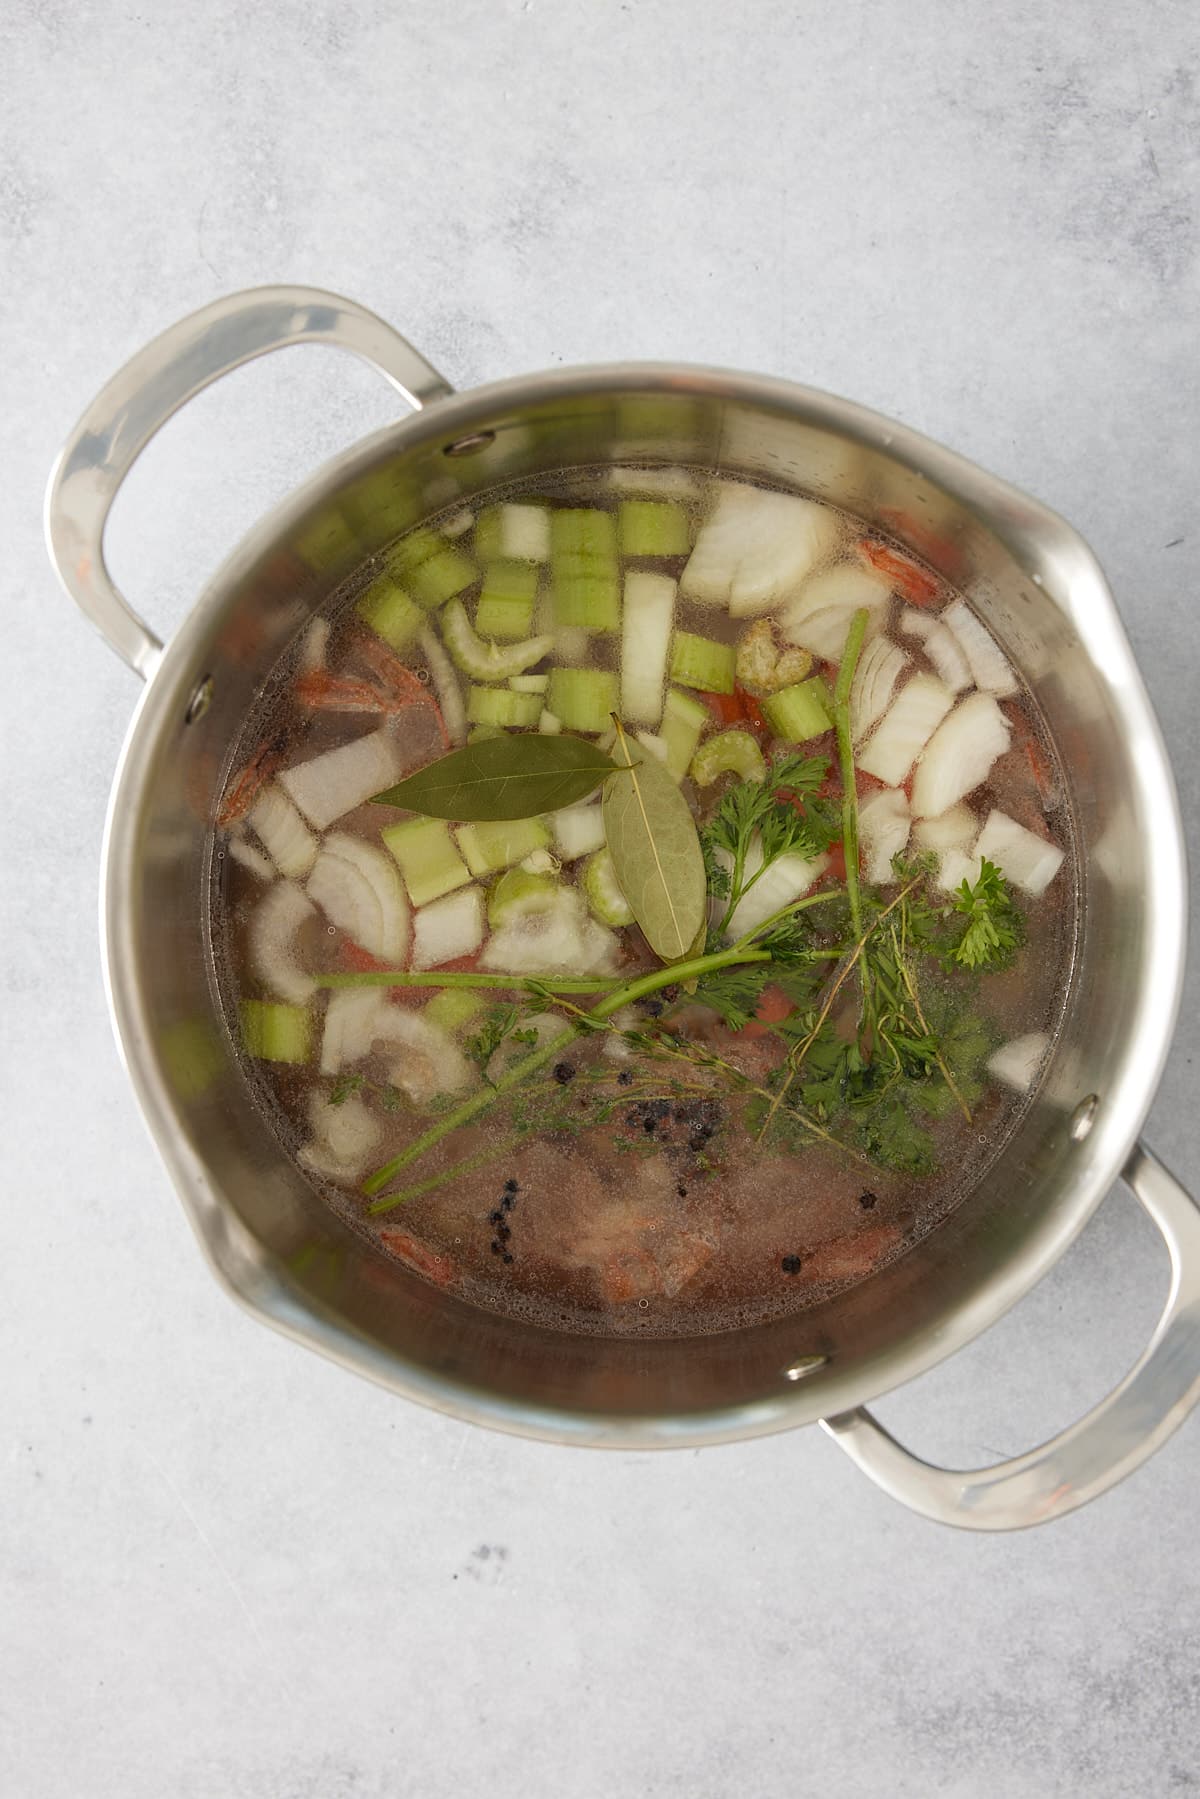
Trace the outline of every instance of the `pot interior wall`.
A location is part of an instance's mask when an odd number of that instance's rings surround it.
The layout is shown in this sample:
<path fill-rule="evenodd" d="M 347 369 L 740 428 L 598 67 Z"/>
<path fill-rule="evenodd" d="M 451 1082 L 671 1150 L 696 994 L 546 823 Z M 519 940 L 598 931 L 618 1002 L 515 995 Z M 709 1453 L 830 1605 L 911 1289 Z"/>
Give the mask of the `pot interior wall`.
<path fill-rule="evenodd" d="M 1148 824 L 1113 686 L 1096 666 L 1119 667 L 1127 654 L 1098 570 L 1072 531 L 1007 489 L 974 490 L 986 477 L 916 439 L 819 397 L 731 378 L 595 372 L 497 387 L 450 401 L 372 440 L 323 473 L 237 552 L 171 647 L 133 730 L 111 824 L 109 963 L 125 1035 L 148 1060 L 141 1094 L 206 1247 L 227 1282 L 273 1317 L 424 1396 L 480 1416 L 490 1395 L 508 1423 L 538 1428 L 534 1413 L 561 1408 L 596 1419 L 596 1438 L 636 1440 L 640 1420 L 744 1409 L 738 1428 L 753 1428 L 754 1408 L 798 1422 L 841 1408 L 889 1385 L 904 1354 L 952 1327 L 958 1341 L 983 1322 L 1003 1267 L 1015 1299 L 1056 1241 L 1065 1242 L 1095 1200 L 1096 1173 L 1121 1155 L 1117 1106 L 1151 957 L 1147 920 L 1153 876 L 1142 855 Z M 312 612 L 367 555 L 432 510 L 519 475 L 621 459 L 676 460 L 819 493 L 911 545 L 967 593 L 1023 672 L 1067 768 L 1082 867 L 1085 933 L 1056 1062 L 1004 1155 L 952 1216 L 899 1262 L 825 1306 L 750 1330 L 694 1340 L 564 1338 L 474 1309 L 413 1278 L 340 1226 L 281 1155 L 236 1072 L 214 999 L 201 898 L 209 878 L 205 822 L 241 723 L 270 668 Z M 1067 1124 L 1079 1101 L 1101 1095 L 1092 1136 L 1076 1143 Z M 208 710 L 186 723 L 189 700 L 202 677 L 212 681 Z M 447 447 L 472 433 L 490 433 L 471 453 L 447 454 Z"/>

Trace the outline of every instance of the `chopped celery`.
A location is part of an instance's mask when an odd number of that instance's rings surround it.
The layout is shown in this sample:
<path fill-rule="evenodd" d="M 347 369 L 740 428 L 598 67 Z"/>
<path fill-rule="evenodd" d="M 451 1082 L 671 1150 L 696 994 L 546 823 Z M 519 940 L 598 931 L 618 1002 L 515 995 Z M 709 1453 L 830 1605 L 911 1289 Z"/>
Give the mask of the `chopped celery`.
<path fill-rule="evenodd" d="M 473 875 L 482 876 L 508 868 L 536 850 L 550 848 L 551 838 L 548 829 L 539 818 L 497 822 L 483 821 L 459 826 L 457 832 L 458 845 Z"/>
<path fill-rule="evenodd" d="M 478 725 L 473 727 L 467 732 L 466 743 L 471 744 L 482 741 L 494 740 L 507 734 L 504 728 L 496 725 Z"/>
<path fill-rule="evenodd" d="M 540 695 L 518 693 L 509 688 L 471 686 L 467 699 L 467 717 L 472 724 L 493 725 L 504 727 L 521 727 L 535 725 L 542 711 Z"/>
<path fill-rule="evenodd" d="M 366 625 L 395 650 L 404 651 L 410 646 L 426 623 L 425 614 L 405 590 L 397 584 L 389 574 L 377 576 L 357 601 L 356 611 Z"/>
<path fill-rule="evenodd" d="M 470 875 L 451 838 L 448 825 L 441 819 L 418 818 L 386 827 L 382 833 L 382 841 L 399 866 L 412 905 L 421 906 L 468 882 Z"/>
<path fill-rule="evenodd" d="M 552 910 L 564 888 L 551 874 L 529 872 L 522 868 L 510 868 L 496 883 L 489 896 L 487 914 L 489 926 L 494 929 Z"/>
<path fill-rule="evenodd" d="M 545 735 L 554 735 L 561 734 L 563 727 L 561 719 L 544 707 L 539 717 L 537 728 L 539 733 Z"/>
<path fill-rule="evenodd" d="M 435 995 L 424 1008 L 422 1015 L 428 1022 L 449 1033 L 457 1032 L 474 1021 L 485 1008 L 488 1002 L 484 993 L 466 988 L 448 988 Z"/>
<path fill-rule="evenodd" d="M 684 508 L 670 501 L 643 499 L 627 499 L 620 502 L 618 508 L 618 536 L 622 554 L 631 557 L 669 557 L 687 554 L 690 547 L 690 524 L 688 514 Z"/>
<path fill-rule="evenodd" d="M 741 780 L 763 781 L 766 773 L 766 765 L 758 744 L 750 732 L 738 729 L 724 731 L 709 739 L 696 751 L 690 770 L 692 779 L 700 786 L 708 786 L 724 773 L 736 773 Z"/>
<path fill-rule="evenodd" d="M 526 637 L 531 633 L 538 578 L 536 565 L 509 560 L 498 560 L 488 565 L 476 612 L 475 629 L 480 636 L 514 640 Z"/>
<path fill-rule="evenodd" d="M 310 1013 L 307 1008 L 275 1002 L 243 1000 L 239 1007 L 242 1041 L 247 1054 L 260 1059 L 285 1063 L 298 1064 L 309 1061 L 312 1037 Z"/>
<path fill-rule="evenodd" d="M 603 848 L 589 858 L 585 866 L 582 886 L 591 911 L 600 922 L 611 927 L 620 927 L 632 923 L 634 915 L 616 878 L 610 850 Z"/>
<path fill-rule="evenodd" d="M 550 512 L 542 506 L 514 503 L 505 503 L 489 507 L 481 513 L 475 528 L 474 548 L 481 561 L 489 563 L 499 559 L 510 559 L 530 563 L 541 563 L 549 560 L 551 549 Z"/>
<path fill-rule="evenodd" d="M 765 717 L 776 735 L 790 742 L 803 742 L 827 732 L 833 725 L 832 705 L 827 687 L 821 677 L 812 677 L 802 683 L 785 688 L 763 700 L 762 707 Z"/>
<path fill-rule="evenodd" d="M 602 807 L 597 803 L 568 806 L 553 813 L 551 817 L 557 851 L 564 861 L 571 861 L 601 848 L 605 842 L 605 830 Z"/>
<path fill-rule="evenodd" d="M 420 528 L 403 537 L 387 554 L 386 565 L 389 574 L 402 583 L 416 602 L 428 609 L 439 607 L 449 598 L 469 587 L 478 579 L 478 567 L 462 552 L 436 533 Z"/>
<path fill-rule="evenodd" d="M 615 522 L 611 514 L 588 508 L 564 508 L 551 513 L 551 553 L 555 622 L 560 627 L 577 627 L 592 630 L 616 630 L 620 622 L 620 595 Z"/>
<path fill-rule="evenodd" d="M 708 692 L 731 694 L 734 688 L 735 655 L 732 646 L 688 632 L 676 631 L 672 645 L 670 670 L 671 680 Z"/>
<path fill-rule="evenodd" d="M 547 708 L 571 731 L 600 734 L 608 729 L 618 704 L 618 683 L 616 675 L 606 671 L 571 668 L 555 668 L 551 673 L 546 698 Z"/>
<path fill-rule="evenodd" d="M 675 688 L 668 691 L 664 709 L 660 735 L 666 746 L 666 765 L 677 781 L 682 780 L 690 764 L 709 714 L 703 704 Z"/>
<path fill-rule="evenodd" d="M 512 690 L 521 693 L 532 693 L 542 695 L 546 692 L 549 681 L 548 673 L 528 675 L 518 675 L 509 678 L 508 685 Z"/>
<path fill-rule="evenodd" d="M 535 636 L 502 648 L 496 644 L 484 642 L 473 629 L 462 602 L 455 599 L 446 606 L 441 619 L 443 638 L 451 657 L 460 670 L 477 681 L 503 681 L 526 670 L 549 653 L 555 645 L 550 635 Z"/>

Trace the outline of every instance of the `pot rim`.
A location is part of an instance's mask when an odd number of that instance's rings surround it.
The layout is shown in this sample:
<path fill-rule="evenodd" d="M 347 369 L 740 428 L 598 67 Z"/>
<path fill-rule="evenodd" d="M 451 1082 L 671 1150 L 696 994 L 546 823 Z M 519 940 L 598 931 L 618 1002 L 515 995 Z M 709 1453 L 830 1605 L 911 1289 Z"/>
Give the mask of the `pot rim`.
<path fill-rule="evenodd" d="M 103 978 L 118 1047 L 147 1126 L 216 1279 L 242 1307 L 284 1334 L 409 1399 L 462 1420 L 537 1440 L 602 1447 L 696 1447 L 772 1434 L 865 1404 L 926 1372 L 998 1321 L 1057 1262 L 1122 1172 L 1156 1093 L 1178 1012 L 1185 965 L 1187 881 L 1182 821 L 1165 744 L 1110 590 L 1094 553 L 1073 526 L 1042 503 L 935 440 L 856 402 L 770 376 L 681 363 L 627 362 L 579 366 L 512 377 L 453 394 L 371 434 L 323 464 L 252 527 L 212 576 L 149 675 L 125 736 L 111 788 L 102 847 L 100 914 Z M 136 858 L 141 774 L 149 747 L 186 704 L 196 656 L 232 584 L 326 494 L 388 452 L 467 435 L 499 410 L 631 388 L 652 392 L 686 391 L 737 400 L 811 424 L 905 464 L 975 513 L 1024 561 L 1056 571 L 1054 598 L 1099 661 L 1122 729 L 1133 747 L 1143 813 L 1155 823 L 1146 845 L 1146 882 L 1154 917 L 1143 965 L 1143 993 L 1116 1089 L 1119 1103 L 1101 1105 L 1075 1168 L 1073 1187 L 977 1292 L 913 1334 L 906 1344 L 862 1364 L 839 1386 L 836 1369 L 825 1371 L 819 1407 L 794 1374 L 769 1398 L 697 1412 L 649 1416 L 620 1416 L 512 1401 L 471 1383 L 402 1362 L 293 1289 L 213 1192 L 204 1169 L 176 1126 L 174 1104 L 157 1060 L 133 968 L 135 947 L 119 895 L 128 891 Z"/>

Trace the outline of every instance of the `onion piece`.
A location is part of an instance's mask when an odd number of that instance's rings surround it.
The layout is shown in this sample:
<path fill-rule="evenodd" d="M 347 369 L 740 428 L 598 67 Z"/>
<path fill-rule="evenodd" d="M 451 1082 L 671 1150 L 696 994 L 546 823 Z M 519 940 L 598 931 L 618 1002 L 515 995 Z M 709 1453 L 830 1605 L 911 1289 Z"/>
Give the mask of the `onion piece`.
<path fill-rule="evenodd" d="M 370 954 L 394 967 L 404 958 L 410 934 L 409 906 L 395 862 L 380 849 L 343 833 L 334 833 L 326 839 L 306 886 L 310 897 L 320 906 L 330 920 Z"/>
<path fill-rule="evenodd" d="M 269 858 L 251 844 L 239 830 L 233 830 L 228 839 L 228 851 L 231 858 L 257 878 L 264 881 L 273 881 L 275 876 L 275 867 Z"/>
<path fill-rule="evenodd" d="M 786 639 L 829 661 L 840 660 L 852 618 L 856 610 L 865 608 L 871 614 L 867 637 L 872 637 L 881 627 L 892 588 L 885 577 L 855 561 L 846 561 L 809 577 L 780 616 L 780 629 Z"/>
<path fill-rule="evenodd" d="M 849 701 L 852 736 L 856 743 L 866 736 L 886 710 L 891 700 L 897 683 L 908 664 L 908 659 L 900 648 L 884 636 L 877 636 L 864 644 L 855 674 Z"/>
<path fill-rule="evenodd" d="M 453 747 L 465 744 L 467 733 L 466 711 L 459 682 L 450 659 L 433 629 L 426 628 L 421 631 L 418 641 L 420 649 L 429 670 L 447 734 Z"/>
<path fill-rule="evenodd" d="M 465 535 L 472 527 L 475 521 L 475 514 L 468 508 L 462 508 L 447 518 L 442 520 L 439 527 L 443 535 L 450 538 L 457 538 Z"/>
<path fill-rule="evenodd" d="M 950 849 L 967 850 L 974 844 L 979 828 L 979 820 L 973 809 L 960 802 L 938 816 L 918 820 L 913 827 L 912 838 L 914 849 L 942 851 Z"/>
<path fill-rule="evenodd" d="M 375 1039 L 377 1018 L 383 1006 L 389 1004 L 384 989 L 355 987 L 338 989 L 331 994 L 325 1014 L 320 1064 L 320 1072 L 325 1075 L 337 1075 L 342 1069 L 368 1055 Z"/>
<path fill-rule="evenodd" d="M 298 667 L 303 671 L 319 670 L 325 668 L 331 624 L 328 617 L 316 616 L 309 624 L 302 639 L 298 659 Z"/>
<path fill-rule="evenodd" d="M 303 879 L 311 870 L 318 851 L 318 843 L 298 810 L 279 785 L 271 782 L 260 792 L 247 816 L 247 822 L 262 843 L 281 874 L 290 879 Z"/>
<path fill-rule="evenodd" d="M 859 767 L 891 787 L 903 786 L 915 761 L 935 734 L 954 703 L 953 695 L 937 677 L 918 671 L 903 687 L 857 757 Z"/>
<path fill-rule="evenodd" d="M 298 1159 L 302 1165 L 317 1173 L 337 1181 L 350 1182 L 357 1180 L 364 1171 L 382 1135 L 381 1124 L 371 1113 L 360 1096 L 352 1093 L 336 1106 L 319 1091 L 313 1091 L 309 1103 L 309 1119 L 314 1138 L 299 1151 Z"/>
<path fill-rule="evenodd" d="M 900 631 L 917 638 L 922 642 L 925 652 L 939 677 L 956 694 L 974 685 L 971 669 L 957 638 L 947 625 L 937 618 L 911 607 L 901 616 Z"/>
<path fill-rule="evenodd" d="M 273 995 L 293 1005 L 306 1005 L 315 990 L 315 981 L 302 965 L 296 950 L 295 940 L 299 931 L 315 914 L 315 908 L 300 888 L 289 881 L 280 881 L 270 888 L 250 916 L 247 941 L 249 967 L 256 978 Z"/>
<path fill-rule="evenodd" d="M 575 888 L 564 888 L 551 907 L 494 931 L 480 958 L 480 968 L 524 975 L 549 974 L 578 976 L 613 972 L 619 944 L 614 934 L 589 916 L 582 896 Z"/>
<path fill-rule="evenodd" d="M 907 797 L 901 789 L 884 788 L 859 805 L 859 824 L 860 838 L 864 852 L 864 874 L 869 883 L 886 886 L 896 880 L 892 865 L 893 858 L 905 849 L 909 837 L 911 818 Z"/>
<path fill-rule="evenodd" d="M 1033 1032 L 1014 1039 L 998 1048 L 987 1062 L 987 1070 L 1001 1083 L 1019 1092 L 1029 1092 L 1044 1060 L 1050 1037 L 1044 1032 Z"/>
<path fill-rule="evenodd" d="M 399 779 L 402 772 L 402 758 L 394 736 L 385 727 L 281 772 L 279 782 L 310 824 L 319 832 Z"/>
<path fill-rule="evenodd" d="M 1057 845 L 1031 831 L 998 809 L 992 809 L 975 844 L 976 855 L 993 861 L 1007 880 L 1032 897 L 1039 897 L 1055 878 L 1064 860 L 1064 851 Z"/>
<path fill-rule="evenodd" d="M 390 1066 L 388 1079 L 418 1105 L 425 1105 L 441 1096 L 459 1093 L 475 1083 L 479 1074 L 448 1033 L 416 1011 L 404 1005 L 386 1003 L 381 1011 L 376 1042 L 401 1046 L 403 1052 Z"/>
<path fill-rule="evenodd" d="M 726 941 L 733 941 L 762 924 L 771 914 L 806 894 L 828 867 L 828 856 L 821 855 L 809 860 L 794 853 L 779 856 L 738 903 L 726 931 Z M 746 881 L 763 866 L 763 853 L 759 836 L 754 834 L 745 857 L 744 874 Z M 733 859 L 725 851 L 717 850 L 716 860 L 728 870 L 732 871 Z M 721 903 L 715 912 L 718 919 L 725 906 Z"/>
<path fill-rule="evenodd" d="M 412 966 L 419 970 L 432 968 L 475 953 L 483 942 L 484 926 L 483 892 L 477 885 L 471 884 L 419 908 L 414 917 Z"/>
<path fill-rule="evenodd" d="M 940 856 L 936 882 L 938 887 L 948 892 L 956 892 L 965 880 L 971 887 L 977 883 L 981 870 L 981 858 L 968 850 L 956 849 L 946 849 Z"/>
<path fill-rule="evenodd" d="M 960 597 L 951 602 L 940 616 L 957 640 L 967 660 L 976 686 L 982 691 L 1005 697 L 1018 692 L 1018 683 L 1010 664 L 984 625 Z"/>
<path fill-rule="evenodd" d="M 757 488 L 743 483 L 722 483 L 717 486 L 715 503 L 701 526 L 680 582 L 682 596 L 707 605 L 727 604 L 732 616 L 743 617 L 765 612 L 787 596 L 820 563 L 831 554 L 844 527 L 835 511 L 811 500 Z"/>
<path fill-rule="evenodd" d="M 916 772 L 912 792 L 912 810 L 916 817 L 939 816 L 979 786 L 986 778 L 996 758 L 1008 749 L 1011 727 L 992 695 L 980 692 L 964 698 L 939 727 L 927 745 Z"/>

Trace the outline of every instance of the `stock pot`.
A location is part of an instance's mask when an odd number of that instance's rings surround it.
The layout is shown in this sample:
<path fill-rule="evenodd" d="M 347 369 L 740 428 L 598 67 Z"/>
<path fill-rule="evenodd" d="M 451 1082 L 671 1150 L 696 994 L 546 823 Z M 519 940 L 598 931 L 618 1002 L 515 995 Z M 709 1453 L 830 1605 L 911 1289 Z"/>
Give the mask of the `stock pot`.
<path fill-rule="evenodd" d="M 401 1394 L 466 1420 L 565 1444 L 688 1448 L 817 1422 L 889 1493 L 933 1519 L 977 1529 L 1012 1529 L 1060 1516 L 1110 1487 L 1154 1451 L 1200 1398 L 1200 1210 L 1139 1139 L 1173 1030 L 1185 956 L 1186 876 L 1178 803 L 1160 734 L 1103 574 L 1087 545 L 1063 519 L 944 448 L 856 404 L 776 379 L 679 365 L 625 364 L 537 373 L 457 394 L 406 341 L 364 308 L 320 290 L 273 286 L 221 299 L 181 322 L 135 356 L 87 409 L 53 470 L 46 503 L 49 551 L 63 586 L 143 683 L 112 788 L 102 861 L 102 950 L 107 993 L 120 1048 L 146 1122 L 216 1276 L 259 1319 Z M 360 562 L 428 513 L 511 478 L 615 461 L 681 462 L 817 493 L 906 543 L 964 591 L 1022 674 L 1061 755 L 1081 873 L 1081 927 L 1060 1037 L 1041 1085 L 1009 1143 L 950 1217 L 899 1261 L 834 1299 L 787 1318 L 701 1339 L 574 1338 L 473 1308 L 377 1255 L 324 1208 L 279 1148 L 240 1077 L 217 1004 L 207 926 L 214 853 L 207 821 L 241 725 L 268 672 L 310 616 Z M 102 534 L 114 494 L 143 446 L 181 405 L 221 375 L 272 350 L 317 341 L 363 356 L 398 390 L 412 412 L 329 463 L 242 541 L 165 647 L 118 593 L 105 567 Z M 979 1471 L 935 1469 L 896 1443 L 865 1408 L 869 1401 L 936 1364 L 994 1322 L 1048 1270 L 1119 1177 L 1128 1182 L 1164 1237 L 1172 1265 L 1167 1303 L 1147 1350 L 1120 1386 L 1077 1424 L 1025 1455 Z"/>

